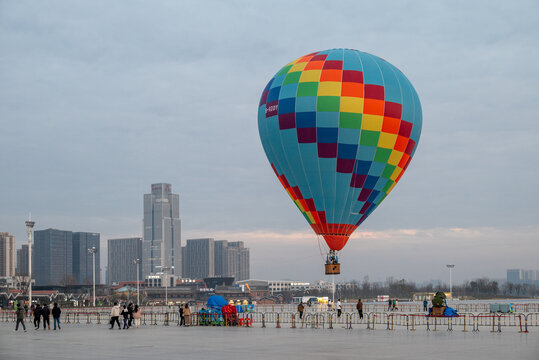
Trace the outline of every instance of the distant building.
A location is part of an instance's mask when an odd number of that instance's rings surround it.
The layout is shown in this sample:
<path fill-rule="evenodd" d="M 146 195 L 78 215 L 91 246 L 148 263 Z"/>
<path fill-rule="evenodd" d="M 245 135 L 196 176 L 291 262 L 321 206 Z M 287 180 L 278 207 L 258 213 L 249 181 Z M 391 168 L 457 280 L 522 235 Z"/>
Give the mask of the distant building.
<path fill-rule="evenodd" d="M 229 272 L 232 274 L 229 276 L 235 276 L 236 281 L 249 279 L 250 275 L 250 254 L 249 249 L 244 247 L 243 241 L 239 241 L 235 242 L 228 242 L 228 249 L 232 252 L 232 256 L 229 255 Z"/>
<path fill-rule="evenodd" d="M 18 276 L 28 276 L 29 272 L 29 247 L 27 244 L 23 244 L 20 249 L 17 249 L 16 254 L 16 258 L 17 258 L 15 275 Z"/>
<path fill-rule="evenodd" d="M 144 195 L 143 241 L 142 253 L 143 265 L 143 279 L 147 276 L 161 271 L 162 267 L 171 267 L 170 273 L 180 275 L 182 267 L 181 262 L 181 225 L 179 209 L 179 195 L 172 193 L 170 184 L 162 183 L 158 183 L 151 186 L 151 193 Z"/>
<path fill-rule="evenodd" d="M 194 279 L 200 278 L 213 277 L 215 273 L 215 242 L 213 238 L 204 238 L 200 239 L 188 239 L 186 242 L 185 250 L 182 250 L 183 260 L 185 264 L 183 277 Z"/>
<path fill-rule="evenodd" d="M 137 264 L 135 264 L 135 259 L 142 259 L 142 238 L 138 237 L 131 238 L 108 239 L 108 268 L 107 270 L 108 284 L 124 282 L 136 282 L 137 278 Z M 143 281 L 144 277 L 142 275 L 142 262 L 139 265 L 139 281 Z"/>
<path fill-rule="evenodd" d="M 520 269 L 508 269 L 507 272 L 507 282 L 510 283 L 517 284 L 521 283 L 522 279 L 522 270 Z"/>
<path fill-rule="evenodd" d="M 536 283 L 538 279 L 536 270 L 523 270 L 523 282 L 526 284 L 534 284 Z"/>
<path fill-rule="evenodd" d="M 307 290 L 311 288 L 311 284 L 307 282 L 294 281 L 286 280 L 277 280 L 275 281 L 268 281 L 269 290 L 272 294 L 281 292 L 286 291 L 303 291 Z"/>
<path fill-rule="evenodd" d="M 76 280 L 73 274 L 73 249 L 72 232 L 54 229 L 48 229 L 44 230 L 39 230 L 34 232 L 34 245 L 32 255 L 32 269 L 33 277 L 37 286 L 46 285 L 71 285 L 76 284 Z"/>
<path fill-rule="evenodd" d="M 250 268 L 249 249 L 244 247 L 243 241 L 231 242 L 224 240 L 215 241 L 211 238 L 205 239 L 190 239 L 186 241 L 186 246 L 182 248 L 183 264 L 183 276 L 189 278 L 224 277 L 230 277 L 235 279 L 235 281 L 248 279 L 250 274 Z"/>
<path fill-rule="evenodd" d="M 220 241 L 215 241 L 214 246 L 215 252 L 214 259 L 215 263 L 214 270 L 214 276 L 228 277 L 233 275 L 229 269 L 228 246 L 228 240 L 218 240 Z"/>
<path fill-rule="evenodd" d="M 515 269 L 507 269 L 507 283 L 518 284 L 539 284 L 539 278 L 537 270 Z"/>
<path fill-rule="evenodd" d="M 8 232 L 0 232 L 0 277 L 10 277 L 15 275 L 15 237 Z"/>
<path fill-rule="evenodd" d="M 270 294 L 268 281 L 264 280 L 249 279 L 243 280 L 236 282 L 239 286 L 249 289 L 250 298 L 253 300 L 258 300 L 265 297 L 268 297 Z"/>
<path fill-rule="evenodd" d="M 145 277 L 144 282 L 145 287 L 174 287 L 176 286 L 177 278 L 175 275 L 167 273 L 168 274 L 162 273 L 158 273 L 156 274 Z"/>
<path fill-rule="evenodd" d="M 239 252 L 240 248 L 231 244 L 233 243 L 227 243 L 226 259 L 227 258 L 226 262 L 228 276 L 234 277 L 236 281 L 245 280 L 238 278 L 239 262 Z"/>
<path fill-rule="evenodd" d="M 73 242 L 72 246 L 73 256 L 72 254 L 73 266 L 73 275 L 76 280 L 77 284 L 93 284 L 93 276 L 92 272 L 93 268 L 93 255 L 87 250 L 93 247 L 97 249 L 95 256 L 95 278 L 96 284 L 100 284 L 100 259 L 101 255 L 100 246 L 100 233 L 76 232 L 72 232 L 72 238 Z"/>

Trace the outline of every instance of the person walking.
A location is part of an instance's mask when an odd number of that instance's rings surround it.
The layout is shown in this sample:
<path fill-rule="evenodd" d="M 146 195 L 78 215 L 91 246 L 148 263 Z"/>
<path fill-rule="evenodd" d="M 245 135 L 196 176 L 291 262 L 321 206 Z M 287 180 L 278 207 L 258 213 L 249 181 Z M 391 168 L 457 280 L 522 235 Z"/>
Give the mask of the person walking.
<path fill-rule="evenodd" d="M 141 307 L 140 309 L 138 305 L 135 305 L 132 314 L 135 326 L 135 328 L 139 328 L 140 324 L 140 320 L 142 316 L 142 312 Z"/>
<path fill-rule="evenodd" d="M 388 311 L 392 310 L 393 302 L 391 299 L 388 299 Z"/>
<path fill-rule="evenodd" d="M 396 298 L 393 303 L 393 307 L 395 311 L 398 311 L 398 301 Z"/>
<path fill-rule="evenodd" d="M 120 310 L 120 308 L 117 302 L 115 302 L 114 305 L 111 310 L 111 316 L 110 325 L 111 325 L 110 329 L 113 329 L 115 323 L 118 324 L 118 329 L 121 330 L 121 326 L 119 322 Z"/>
<path fill-rule="evenodd" d="M 43 328 L 45 331 L 48 327 L 48 330 L 50 330 L 50 310 L 48 304 L 46 304 L 44 303 L 41 310 L 41 315 L 43 319 Z"/>
<path fill-rule="evenodd" d="M 54 330 L 56 330 L 57 324 L 59 330 L 61 329 L 60 324 L 60 320 L 61 310 L 56 302 L 55 302 L 52 310 L 53 322 L 54 326 Z"/>
<path fill-rule="evenodd" d="M 134 319 L 133 314 L 134 306 L 133 308 L 133 303 L 130 302 L 127 308 L 129 317 L 128 323 L 128 327 L 131 327 Z"/>
<path fill-rule="evenodd" d="M 15 331 L 18 331 L 19 325 L 20 323 L 22 326 L 25 333 L 26 331 L 26 329 L 24 321 L 25 315 L 25 310 L 21 303 L 19 302 L 16 312 L 16 326 Z"/>
<path fill-rule="evenodd" d="M 179 310 L 180 322 L 179 326 L 185 326 L 184 308 L 184 305 L 182 304 L 179 305 Z"/>
<path fill-rule="evenodd" d="M 190 309 L 188 305 L 188 303 L 186 303 L 184 309 L 184 313 L 183 313 L 185 320 L 184 326 L 189 326 L 191 322 L 191 313 Z"/>
<path fill-rule="evenodd" d="M 299 314 L 299 318 L 302 319 L 304 310 L 304 306 L 302 302 L 302 300 L 298 305 L 297 310 Z"/>
<path fill-rule="evenodd" d="M 126 305 L 124 305 L 122 311 L 121 309 L 121 314 L 123 317 L 123 329 L 127 329 L 129 328 L 128 324 L 129 316 L 129 312 Z"/>
<path fill-rule="evenodd" d="M 34 318 L 34 325 L 36 330 L 39 329 L 40 325 L 41 311 L 41 306 L 40 304 L 36 304 L 33 314 Z"/>
<path fill-rule="evenodd" d="M 425 298 L 423 302 L 423 309 L 426 313 L 428 310 L 428 300 Z"/>
<path fill-rule="evenodd" d="M 342 308 L 341 299 L 338 299 L 337 304 L 337 315 L 339 318 L 342 314 Z"/>
<path fill-rule="evenodd" d="M 361 300 L 362 299 L 358 299 L 358 303 L 356 304 L 356 308 L 358 312 L 360 320 L 361 319 L 363 319 L 363 304 Z"/>

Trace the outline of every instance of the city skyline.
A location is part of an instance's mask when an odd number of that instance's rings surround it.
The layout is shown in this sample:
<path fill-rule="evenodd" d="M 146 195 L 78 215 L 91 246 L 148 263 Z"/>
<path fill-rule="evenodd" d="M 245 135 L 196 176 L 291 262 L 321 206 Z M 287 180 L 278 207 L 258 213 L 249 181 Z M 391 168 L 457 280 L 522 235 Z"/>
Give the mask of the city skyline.
<path fill-rule="evenodd" d="M 539 105 L 535 99 L 538 88 L 539 31 L 534 23 L 539 4 L 525 0 L 517 7 L 502 1 L 487 6 L 466 3 L 466 11 L 447 3 L 395 3 L 380 22 L 380 5 L 346 2 L 347 13 L 362 14 L 361 21 L 353 21 L 348 14 L 334 12 L 330 4 L 314 1 L 310 7 L 287 3 L 267 4 L 152 4 L 126 8 L 117 4 L 28 4 L 16 2 L 2 4 L 0 45 L 4 51 L 0 81 L 0 122 L 3 132 L 0 164 L 5 170 L 0 184 L 5 191 L 0 206 L 0 230 L 13 233 L 18 248 L 27 242 L 25 222 L 31 209 L 37 230 L 52 228 L 77 229 L 101 233 L 102 261 L 107 239 L 142 236 L 142 195 L 147 193 L 149 184 L 170 183 L 181 197 L 182 235 L 183 239 L 211 238 L 245 242 L 251 250 L 251 278 L 324 280 L 318 240 L 276 180 L 261 147 L 256 120 L 257 105 L 264 87 L 284 63 L 310 52 L 338 47 L 353 48 L 382 57 L 403 71 L 416 88 L 423 108 L 423 131 L 415 156 L 400 184 L 359 228 L 341 253 L 342 273 L 338 280 L 369 278 L 383 280 L 389 276 L 420 280 L 449 278 L 445 264 L 454 263 L 453 278 L 455 283 L 483 276 L 505 278 L 505 269 L 536 268 L 539 200 L 536 188 L 539 130 L 535 120 Z M 221 31 L 217 32 L 199 25 L 212 22 Z M 332 21 L 312 23 L 333 13 Z"/>

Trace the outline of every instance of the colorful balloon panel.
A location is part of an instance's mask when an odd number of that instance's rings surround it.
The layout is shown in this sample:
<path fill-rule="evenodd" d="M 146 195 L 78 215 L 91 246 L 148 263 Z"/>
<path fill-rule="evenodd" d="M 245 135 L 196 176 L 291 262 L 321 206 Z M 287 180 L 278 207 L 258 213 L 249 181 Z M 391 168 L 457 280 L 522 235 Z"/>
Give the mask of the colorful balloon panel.
<path fill-rule="evenodd" d="M 386 197 L 398 182 L 412 159 L 419 140 L 422 124 L 422 110 L 416 91 L 402 72 L 388 62 L 371 54 L 349 49 L 333 49 L 309 54 L 293 61 L 282 68 L 269 82 L 264 90 L 259 104 L 258 119 L 259 132 L 264 150 L 277 177 L 293 201 L 316 233 L 323 236 L 331 250 L 341 250 L 352 233 Z"/>

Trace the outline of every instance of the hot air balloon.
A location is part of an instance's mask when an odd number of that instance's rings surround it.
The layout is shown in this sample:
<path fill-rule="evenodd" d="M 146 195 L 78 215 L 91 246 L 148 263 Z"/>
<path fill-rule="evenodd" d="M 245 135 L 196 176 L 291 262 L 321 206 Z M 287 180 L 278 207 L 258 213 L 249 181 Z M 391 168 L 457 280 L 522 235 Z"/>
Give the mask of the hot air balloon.
<path fill-rule="evenodd" d="M 401 71 L 383 59 L 361 51 L 348 49 L 334 49 L 307 54 L 287 64 L 269 81 L 262 94 L 259 105 L 258 120 L 259 133 L 265 153 L 278 179 L 316 234 L 323 237 L 329 248 L 325 265 L 327 274 L 340 274 L 338 253 L 346 244 L 350 236 L 380 204 L 400 180 L 414 155 L 420 136 L 422 124 L 422 113 L 419 98 L 411 83 Z"/>

